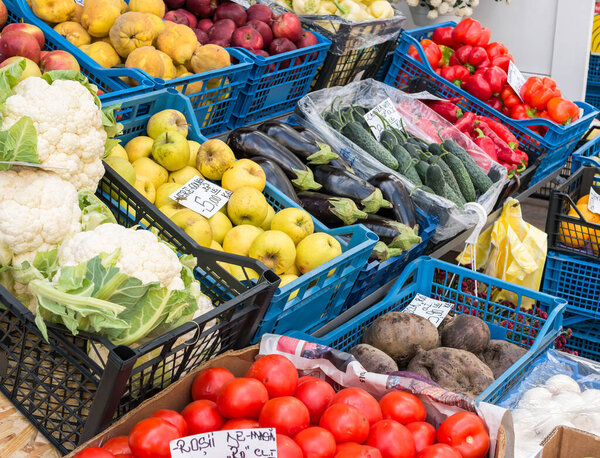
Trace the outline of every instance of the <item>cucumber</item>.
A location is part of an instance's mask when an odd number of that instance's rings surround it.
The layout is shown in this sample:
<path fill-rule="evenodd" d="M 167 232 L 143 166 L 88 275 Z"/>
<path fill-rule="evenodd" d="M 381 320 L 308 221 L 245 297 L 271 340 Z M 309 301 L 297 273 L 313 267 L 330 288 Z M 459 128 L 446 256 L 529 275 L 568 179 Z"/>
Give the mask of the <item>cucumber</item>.
<path fill-rule="evenodd" d="M 413 159 L 406 149 L 399 145 L 394 148 L 395 149 L 391 152 L 398 161 L 399 166 L 398 171 L 402 174 L 412 183 L 416 185 L 422 185 L 422 181 L 419 175 L 414 166 L 416 161 L 417 160 Z"/>
<path fill-rule="evenodd" d="M 445 181 L 456 195 L 463 205 L 466 201 L 463 197 L 459 186 L 456 179 L 453 174 L 451 170 L 445 162 L 438 156 L 432 156 L 428 160 L 429 163 L 438 165 L 442 171 Z"/>
<path fill-rule="evenodd" d="M 344 126 L 344 122 L 342 121 L 338 115 L 338 113 L 332 112 L 327 112 L 324 116 L 324 120 L 333 128 L 337 131 L 341 131 L 342 127 Z"/>
<path fill-rule="evenodd" d="M 397 170 L 399 166 L 397 159 L 368 132 L 363 128 L 359 122 L 351 121 L 342 128 L 341 133 L 350 140 L 363 149 L 369 154 L 386 166 L 393 170 Z"/>
<path fill-rule="evenodd" d="M 429 144 L 424 141 L 419 139 L 415 137 L 410 137 L 407 141 L 413 144 L 422 150 L 427 150 Z"/>
<path fill-rule="evenodd" d="M 467 202 L 474 202 L 476 199 L 476 194 L 474 186 L 464 165 L 456 156 L 449 152 L 446 152 L 441 155 L 442 160 L 446 163 L 453 174 L 463 196 Z"/>
<path fill-rule="evenodd" d="M 413 144 L 414 143 L 407 142 L 402 145 L 401 146 L 409 153 L 411 157 L 417 160 L 421 160 L 423 157 L 423 153 L 421 149 Z"/>
<path fill-rule="evenodd" d="M 395 146 L 399 145 L 398 139 L 395 133 L 389 130 L 385 130 L 381 133 L 379 141 L 388 151 L 392 152 Z"/>
<path fill-rule="evenodd" d="M 493 185 L 492 181 L 469 155 L 467 152 L 452 140 L 445 140 L 442 145 L 443 149 L 453 154 L 463 163 L 476 190 L 483 194 Z"/>
<path fill-rule="evenodd" d="M 428 151 L 432 154 L 437 155 L 435 156 L 440 156 L 443 152 L 440 145 L 436 143 L 431 143 L 428 148 Z"/>
<path fill-rule="evenodd" d="M 415 165 L 415 168 L 421 179 L 424 183 L 426 181 L 426 177 L 427 171 L 429 164 L 423 160 L 419 160 Z"/>
<path fill-rule="evenodd" d="M 429 166 L 427 173 L 427 185 L 431 187 L 436 194 L 449 200 L 456 204 L 460 208 L 464 207 L 461 201 L 444 179 L 444 175 L 441 168 L 435 164 Z"/>

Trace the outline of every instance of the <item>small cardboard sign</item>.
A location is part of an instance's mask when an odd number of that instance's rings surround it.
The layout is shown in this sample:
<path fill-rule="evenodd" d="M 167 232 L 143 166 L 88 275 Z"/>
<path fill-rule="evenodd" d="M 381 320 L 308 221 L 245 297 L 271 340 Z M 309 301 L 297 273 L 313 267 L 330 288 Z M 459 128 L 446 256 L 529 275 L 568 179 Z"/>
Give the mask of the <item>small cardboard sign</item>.
<path fill-rule="evenodd" d="M 428 320 L 437 327 L 441 324 L 444 319 L 453 307 L 453 304 L 443 301 L 433 299 L 418 293 L 403 311 L 403 312 L 410 313 L 420 316 Z"/>
<path fill-rule="evenodd" d="M 507 79 L 508 84 L 510 85 L 522 101 L 520 93 L 521 88 L 525 84 L 526 80 L 524 76 L 517 67 L 511 60 L 509 64 Z"/>
<path fill-rule="evenodd" d="M 189 436 L 170 441 L 171 458 L 198 458 L 202 457 L 213 458 L 277 458 L 277 450 L 275 428 L 259 428 L 253 429 L 217 431 Z"/>
<path fill-rule="evenodd" d="M 219 211 L 228 201 L 232 192 L 224 189 L 217 185 L 199 176 L 195 176 L 179 189 L 170 195 L 169 197 L 182 205 L 207 218 L 211 217 Z"/>
<path fill-rule="evenodd" d="M 590 189 L 588 204 L 588 210 L 593 213 L 598 214 L 600 214 L 600 195 L 592 186 Z"/>
<path fill-rule="evenodd" d="M 398 129 L 402 129 L 402 119 L 391 99 L 388 97 L 364 115 L 364 119 L 370 127 L 373 134 L 377 140 L 379 140 L 382 132 L 386 128 L 381 118 L 385 119 L 390 125 Z"/>

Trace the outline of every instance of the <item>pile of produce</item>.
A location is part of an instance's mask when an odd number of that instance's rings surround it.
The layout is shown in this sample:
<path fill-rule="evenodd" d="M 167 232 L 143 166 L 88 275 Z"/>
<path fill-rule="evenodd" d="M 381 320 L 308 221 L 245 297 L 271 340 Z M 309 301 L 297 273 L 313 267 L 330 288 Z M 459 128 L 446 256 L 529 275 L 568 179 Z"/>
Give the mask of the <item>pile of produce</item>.
<path fill-rule="evenodd" d="M 589 245 L 594 254 L 600 254 L 600 215 L 591 211 L 588 206 L 589 198 L 588 193 L 577 200 L 575 207 L 570 206 L 567 216 L 582 220 L 589 224 L 584 225 L 575 223 L 561 222 L 560 226 L 558 239 L 561 244 L 569 247 L 582 249 Z M 590 227 L 590 224 L 598 227 Z"/>
<path fill-rule="evenodd" d="M 579 107 L 571 101 L 561 97 L 561 93 L 552 79 L 539 77 L 529 77 L 518 95 L 507 82 L 508 67 L 514 60 L 506 46 L 498 41 L 490 43 L 491 31 L 472 18 L 466 18 L 455 26 L 441 27 L 437 28 L 430 39 L 424 39 L 420 42 L 428 62 L 433 70 L 442 77 L 450 81 L 504 114 L 514 119 L 544 118 L 565 126 L 579 118 Z M 410 46 L 409 55 L 417 60 L 422 61 L 415 46 Z M 544 134 L 546 129 L 541 126 L 532 126 L 531 129 Z"/>
<path fill-rule="evenodd" d="M 384 19 L 393 17 L 395 13 L 390 3 L 386 0 L 344 0 L 340 1 L 324 0 L 276 0 L 275 2 L 280 5 L 295 12 L 298 15 L 323 16 L 329 16 L 334 15 L 353 22 L 367 21 L 375 19 Z"/>
<path fill-rule="evenodd" d="M 450 391 L 476 397 L 523 355 L 527 350 L 508 341 L 500 340 L 490 340 L 490 330 L 486 322 L 476 316 L 459 314 L 445 319 L 438 329 L 429 321 L 417 315 L 401 312 L 390 312 L 379 317 L 364 330 L 362 343 L 349 350 L 368 371 L 380 373 L 392 373 L 405 370 L 438 384 Z"/>
<path fill-rule="evenodd" d="M 224 367 L 214 367 L 203 370 L 194 378 L 191 394 L 193 400 L 180 412 L 168 409 L 157 410 L 151 417 L 139 421 L 126 436 L 115 436 L 99 447 L 89 447 L 78 453 L 76 458 L 111 458 L 115 457 L 166 458 L 170 457 L 169 442 L 182 437 L 221 430 L 263 428 L 275 428 L 278 458 L 434 458 L 438 457 L 457 458 L 465 457 L 480 458 L 486 457 L 490 446 L 490 439 L 484 423 L 474 412 L 459 412 L 448 417 L 436 428 L 426 421 L 427 416 L 425 407 L 418 397 L 403 391 L 391 391 L 378 400 L 361 388 L 346 388 L 336 392 L 326 381 L 310 376 L 299 377 L 296 367 L 282 355 L 267 355 L 257 360 L 243 377 L 236 377 Z"/>

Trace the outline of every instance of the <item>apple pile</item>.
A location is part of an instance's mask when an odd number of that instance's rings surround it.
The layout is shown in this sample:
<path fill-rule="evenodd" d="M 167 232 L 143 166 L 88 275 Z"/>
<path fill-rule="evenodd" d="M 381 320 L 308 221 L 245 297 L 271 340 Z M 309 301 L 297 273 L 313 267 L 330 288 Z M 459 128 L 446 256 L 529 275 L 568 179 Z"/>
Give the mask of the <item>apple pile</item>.
<path fill-rule="evenodd" d="M 293 13 L 289 12 L 276 16 L 268 6 L 261 4 L 251 5 L 246 11 L 240 4 L 229 2 L 223 2 L 218 4 L 217 0 L 165 0 L 166 5 L 170 8 L 164 19 L 187 25 L 195 31 L 198 41 L 202 44 L 208 43 L 226 47 L 230 46 L 241 47 L 257 55 L 266 57 L 317 44 L 318 40 L 314 34 L 303 30 L 299 18 Z"/>
<path fill-rule="evenodd" d="M 187 139 L 188 123 L 184 115 L 177 110 L 167 109 L 153 115 L 148 122 L 146 136 L 135 137 L 123 146 L 115 145 L 104 161 L 201 246 L 257 259 L 281 276 L 281 287 L 326 262 L 342 254 L 341 245 L 335 238 L 325 232 L 314 232 L 313 218 L 304 209 L 288 208 L 277 211 L 268 203 L 263 193 L 266 183 L 266 174 L 259 164 L 249 159 L 236 160 L 234 153 L 226 143 L 215 138 L 201 144 Z M 199 176 L 215 182 L 232 193 L 226 206 L 208 219 L 168 197 L 195 176 Z M 222 267 L 240 281 L 259 277 L 254 271 L 243 270 L 241 266 L 221 263 Z M 291 294 L 290 299 L 296 296 L 296 291 Z"/>

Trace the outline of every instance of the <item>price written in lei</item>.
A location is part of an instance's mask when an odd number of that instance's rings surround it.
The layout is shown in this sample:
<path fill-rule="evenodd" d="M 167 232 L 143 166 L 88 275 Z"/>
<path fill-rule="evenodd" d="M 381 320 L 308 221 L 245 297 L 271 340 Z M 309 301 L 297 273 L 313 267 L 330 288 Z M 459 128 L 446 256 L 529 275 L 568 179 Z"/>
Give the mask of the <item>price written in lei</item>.
<path fill-rule="evenodd" d="M 402 124 L 401 117 L 394 104 L 390 98 L 387 98 L 364 115 L 364 119 L 370 127 L 373 134 L 377 140 L 379 140 L 382 132 L 386 127 L 381 118 L 385 119 L 390 125 L 398 129 L 402 129 Z"/>
<path fill-rule="evenodd" d="M 232 192 L 224 189 L 217 185 L 200 177 L 194 177 L 179 189 L 170 195 L 169 197 L 182 205 L 207 218 L 209 218 L 218 212 L 228 201 Z"/>
<path fill-rule="evenodd" d="M 200 458 L 204 457 L 213 458 L 277 458 L 277 452 L 275 428 L 258 428 L 256 429 L 234 430 L 218 431 L 190 436 L 170 441 L 171 458 Z"/>
<path fill-rule="evenodd" d="M 593 213 L 598 214 L 600 215 L 600 195 L 592 186 L 590 189 L 588 204 L 588 210 Z"/>
<path fill-rule="evenodd" d="M 525 83 L 526 79 L 514 63 L 510 60 L 508 70 L 507 81 L 508 83 L 521 99 L 520 91 L 522 87 Z"/>
<path fill-rule="evenodd" d="M 441 324 L 444 319 L 453 307 L 451 303 L 433 299 L 418 293 L 410 303 L 402 312 L 411 313 L 420 316 L 428 320 L 437 327 Z"/>

